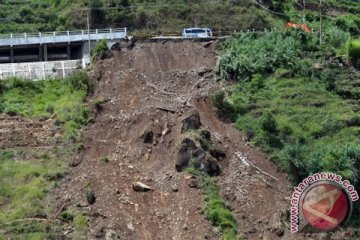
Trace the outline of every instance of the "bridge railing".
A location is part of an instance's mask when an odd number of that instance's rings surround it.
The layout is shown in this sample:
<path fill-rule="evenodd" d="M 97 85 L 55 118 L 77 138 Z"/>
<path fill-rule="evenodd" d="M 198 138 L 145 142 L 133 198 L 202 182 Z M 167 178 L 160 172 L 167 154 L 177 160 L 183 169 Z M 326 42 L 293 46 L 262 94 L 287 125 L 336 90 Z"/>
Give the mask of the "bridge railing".
<path fill-rule="evenodd" d="M 39 37 L 60 36 L 66 36 L 83 35 L 87 35 L 89 34 L 88 30 L 77 30 L 73 31 L 61 31 L 57 32 L 57 31 L 52 32 L 48 32 L 28 33 L 18 33 L 12 34 L 14 33 L 6 34 L 0 34 L 0 39 L 9 39 L 24 38 Z M 121 33 L 126 33 L 128 29 L 124 28 L 110 28 L 108 29 L 92 29 L 90 30 L 90 34 L 102 34 Z"/>
<path fill-rule="evenodd" d="M 127 34 L 127 28 L 111 28 L 109 29 L 97 29 L 88 31 L 88 30 L 67 31 L 57 32 L 31 33 L 15 34 L 0 34 L 0 46 L 7 46 L 26 45 L 37 44 L 60 43 L 67 43 L 81 41 L 88 41 L 86 40 L 97 41 L 103 39 L 111 40 L 116 39 L 121 39 L 126 38 Z"/>

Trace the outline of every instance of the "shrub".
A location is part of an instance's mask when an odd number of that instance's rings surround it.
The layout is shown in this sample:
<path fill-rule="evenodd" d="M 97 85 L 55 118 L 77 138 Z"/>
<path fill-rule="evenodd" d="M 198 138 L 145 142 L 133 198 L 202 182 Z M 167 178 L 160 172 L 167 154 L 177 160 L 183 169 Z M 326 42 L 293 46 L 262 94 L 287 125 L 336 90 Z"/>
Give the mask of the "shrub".
<path fill-rule="evenodd" d="M 226 100 L 225 92 L 224 91 L 220 91 L 215 94 L 214 94 L 212 98 L 213 102 L 213 105 L 220 110 L 220 117 L 228 118 L 232 120 L 234 120 L 234 113 L 235 113 L 233 105 Z"/>
<path fill-rule="evenodd" d="M 109 162 L 109 158 L 106 156 L 102 156 L 102 158 L 101 156 L 99 160 L 102 162 L 107 163 Z"/>
<path fill-rule="evenodd" d="M 92 191 L 93 190 L 89 188 L 86 192 L 86 198 L 89 204 L 91 205 L 95 203 L 96 199 L 95 193 Z"/>
<path fill-rule="evenodd" d="M 78 214 L 74 217 L 73 221 L 74 227 L 77 229 L 83 229 L 87 227 L 88 219 L 87 217 L 82 214 Z"/>
<path fill-rule="evenodd" d="M 93 90 L 94 87 L 90 81 L 90 80 L 86 72 L 82 71 L 79 71 L 69 76 L 66 80 L 67 84 L 69 84 L 72 88 L 74 90 L 81 90 L 85 92 L 86 94 L 90 94 Z"/>
<path fill-rule="evenodd" d="M 280 168 L 285 171 L 289 173 L 288 178 L 294 182 L 298 182 L 308 175 L 308 169 L 307 171 L 306 166 L 304 163 L 306 159 L 307 151 L 306 147 L 302 144 L 298 143 L 293 143 L 295 144 L 289 144 L 287 145 L 278 153 L 277 158 L 277 162 Z"/>
<path fill-rule="evenodd" d="M 268 111 L 263 114 L 260 120 L 260 125 L 263 130 L 269 133 L 273 134 L 277 134 L 278 132 L 277 123 L 275 117 L 272 113 Z"/>
<path fill-rule="evenodd" d="M 93 60 L 99 59 L 103 59 L 109 56 L 111 52 L 110 51 L 107 45 L 107 41 L 104 39 L 103 39 L 98 42 L 97 43 L 94 49 L 91 50 L 91 55 Z"/>
<path fill-rule="evenodd" d="M 350 38 L 350 34 L 336 27 L 332 27 L 327 31 L 326 40 L 327 44 L 328 44 L 335 48 L 341 48 Z"/>
<path fill-rule="evenodd" d="M 360 40 L 353 40 L 348 43 L 348 55 L 349 59 L 354 67 L 359 68 L 360 70 Z"/>

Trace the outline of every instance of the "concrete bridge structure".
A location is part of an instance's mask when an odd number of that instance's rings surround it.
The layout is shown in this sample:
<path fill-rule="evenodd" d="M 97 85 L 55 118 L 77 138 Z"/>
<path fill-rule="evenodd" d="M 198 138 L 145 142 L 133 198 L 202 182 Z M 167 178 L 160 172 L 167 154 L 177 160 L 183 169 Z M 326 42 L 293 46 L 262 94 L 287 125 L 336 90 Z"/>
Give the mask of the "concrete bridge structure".
<path fill-rule="evenodd" d="M 54 32 L 50 32 L 31 34 L 26 33 L 20 34 L 0 34 L 0 80 L 12 76 L 16 76 L 33 79 L 52 77 L 64 77 L 74 70 L 80 68 L 84 68 L 90 61 L 90 54 L 89 50 L 95 46 L 96 42 L 103 39 L 107 40 L 109 46 L 118 41 L 127 37 L 127 32 L 126 28 L 119 28 L 113 29 L 82 30 L 76 31 Z M 53 70 L 51 75 L 49 69 Z"/>

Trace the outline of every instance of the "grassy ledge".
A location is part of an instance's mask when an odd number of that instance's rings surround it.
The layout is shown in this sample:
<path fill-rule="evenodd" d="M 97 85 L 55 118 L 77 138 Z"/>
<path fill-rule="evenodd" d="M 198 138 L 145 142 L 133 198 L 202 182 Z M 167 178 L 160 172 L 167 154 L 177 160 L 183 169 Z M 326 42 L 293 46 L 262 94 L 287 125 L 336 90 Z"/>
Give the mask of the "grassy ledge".
<path fill-rule="evenodd" d="M 78 130 L 90 121 L 89 115 L 84 102 L 87 95 L 91 92 L 92 88 L 85 72 L 79 72 L 63 80 L 55 80 L 33 81 L 14 79 L 5 80 L 0 82 L 0 114 L 17 115 L 27 118 L 56 118 L 55 127 L 62 131 L 63 139 L 54 147 L 49 149 L 19 148 L 0 150 L 0 239 L 59 239 L 63 233 L 61 227 L 66 221 L 62 218 L 50 219 L 57 210 L 47 207 L 46 198 L 47 194 L 54 188 L 58 186 L 58 182 L 66 175 L 69 160 L 77 148 Z M 75 215 L 69 224 L 73 225 L 76 231 L 83 231 L 86 226 L 85 216 Z"/>

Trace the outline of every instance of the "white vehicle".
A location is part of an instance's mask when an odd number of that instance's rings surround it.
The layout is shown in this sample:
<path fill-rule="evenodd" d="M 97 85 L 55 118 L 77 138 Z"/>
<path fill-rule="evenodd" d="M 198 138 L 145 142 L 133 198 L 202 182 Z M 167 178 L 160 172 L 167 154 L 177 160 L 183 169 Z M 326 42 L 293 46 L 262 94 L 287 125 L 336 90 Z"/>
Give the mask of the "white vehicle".
<path fill-rule="evenodd" d="M 182 37 L 187 38 L 205 38 L 212 37 L 212 33 L 211 29 L 207 28 L 186 28 L 188 29 L 183 29 L 182 33 Z"/>

